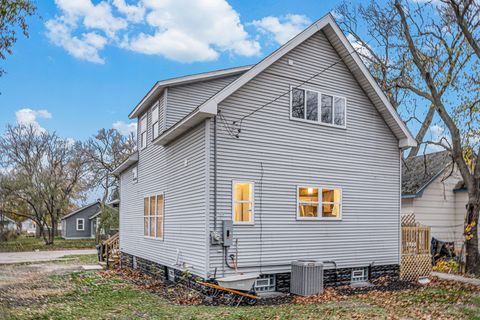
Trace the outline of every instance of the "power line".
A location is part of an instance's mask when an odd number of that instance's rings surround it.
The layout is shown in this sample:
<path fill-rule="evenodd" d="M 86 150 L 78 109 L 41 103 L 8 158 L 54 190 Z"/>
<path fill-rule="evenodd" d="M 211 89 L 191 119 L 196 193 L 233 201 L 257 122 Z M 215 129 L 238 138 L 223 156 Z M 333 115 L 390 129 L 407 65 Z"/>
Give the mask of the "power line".
<path fill-rule="evenodd" d="M 347 55 L 339 59 L 333 63 L 311 76 L 296 86 L 293 86 L 288 90 L 266 103 L 254 110 L 240 118 L 240 120 L 236 120 L 232 122 L 232 126 L 236 126 L 238 122 L 238 128 L 236 129 L 237 133 L 234 132 L 235 128 L 230 128 L 228 124 L 229 123 L 225 123 L 225 127 L 229 127 L 228 131 L 231 136 L 233 133 L 233 137 L 238 138 L 240 134 L 242 129 L 243 121 L 257 112 L 261 110 L 267 106 L 277 101 L 293 91 L 295 89 L 297 89 L 305 84 L 309 83 L 312 80 L 335 66 L 341 62 L 343 62 L 346 57 L 352 56 L 353 53 L 358 51 L 364 47 L 360 47 L 357 49 L 353 49 L 353 51 L 349 51 Z M 374 39 L 371 39 L 365 43 L 369 47 L 369 43 Z"/>

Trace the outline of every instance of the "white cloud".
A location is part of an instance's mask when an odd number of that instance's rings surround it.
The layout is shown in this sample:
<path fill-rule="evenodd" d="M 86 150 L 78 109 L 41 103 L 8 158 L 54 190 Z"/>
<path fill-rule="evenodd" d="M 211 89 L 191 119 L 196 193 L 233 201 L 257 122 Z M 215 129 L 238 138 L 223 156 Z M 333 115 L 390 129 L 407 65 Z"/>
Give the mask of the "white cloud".
<path fill-rule="evenodd" d="M 47 30 L 47 35 L 51 42 L 58 46 L 62 47 L 70 54 L 74 57 L 83 60 L 95 63 L 102 64 L 104 63 L 104 59 L 100 57 L 99 50 L 103 49 L 107 43 L 108 39 L 94 32 L 83 33 L 80 38 L 72 35 L 73 28 L 67 23 L 62 22 L 61 19 L 48 20 L 46 24 Z"/>
<path fill-rule="evenodd" d="M 46 22 L 47 34 L 52 43 L 63 48 L 70 54 L 76 58 L 96 63 L 105 63 L 100 53 L 108 44 L 145 54 L 162 56 L 180 62 L 208 61 L 217 59 L 221 53 L 227 53 L 245 56 L 252 56 L 260 54 L 260 45 L 256 40 L 252 40 L 241 22 L 239 14 L 229 4 L 226 0 L 141 0 L 134 3 L 128 3 L 124 0 L 104 0 L 94 4 L 89 0 L 55 0 L 56 4 L 62 14 Z"/>
<path fill-rule="evenodd" d="M 446 133 L 444 128 L 437 124 L 433 124 L 429 129 L 430 133 L 430 140 L 433 142 L 437 143 L 441 143 L 448 146 L 451 140 L 449 135 L 447 131 Z M 428 152 L 435 152 L 445 150 L 442 146 L 435 144 L 428 144 L 427 147 Z"/>
<path fill-rule="evenodd" d="M 113 5 L 117 8 L 119 12 L 123 13 L 129 21 L 138 23 L 142 21 L 144 17 L 145 13 L 145 8 L 140 5 L 132 5 L 126 4 L 125 0 L 113 0 Z"/>
<path fill-rule="evenodd" d="M 276 42 L 280 44 L 284 44 L 308 26 L 311 22 L 309 18 L 303 15 L 289 14 L 281 17 L 268 16 L 263 18 L 259 20 L 252 21 L 251 24 L 257 28 L 261 33 L 267 34 L 271 34 Z"/>
<path fill-rule="evenodd" d="M 120 132 L 121 134 L 126 136 L 132 133 L 135 135 L 136 135 L 137 131 L 137 123 L 135 122 L 130 123 L 126 123 L 122 121 L 117 121 L 112 124 L 112 127 Z"/>
<path fill-rule="evenodd" d="M 368 48 L 358 41 L 356 39 L 352 34 L 348 34 L 347 37 L 353 48 L 360 56 L 364 62 L 367 66 L 370 62 L 367 58 L 372 58 L 372 55 Z"/>
<path fill-rule="evenodd" d="M 16 111 L 16 120 L 19 125 L 32 126 L 37 133 L 41 133 L 47 130 L 41 127 L 37 120 L 40 119 L 51 119 L 52 115 L 49 111 L 45 110 L 35 110 L 28 108 L 23 108 Z"/>
<path fill-rule="evenodd" d="M 157 54 L 181 62 L 207 61 L 217 59 L 222 51 L 244 56 L 252 56 L 260 54 L 260 45 L 257 41 L 251 40 L 240 21 L 239 14 L 224 0 L 199 0 L 194 2 L 187 0 L 168 0 L 164 1 L 148 0 L 143 0 L 143 4 L 148 11 L 145 23 L 157 30 L 152 34 L 141 33 L 137 36 L 132 38 L 125 46 L 134 51 L 147 54 Z"/>

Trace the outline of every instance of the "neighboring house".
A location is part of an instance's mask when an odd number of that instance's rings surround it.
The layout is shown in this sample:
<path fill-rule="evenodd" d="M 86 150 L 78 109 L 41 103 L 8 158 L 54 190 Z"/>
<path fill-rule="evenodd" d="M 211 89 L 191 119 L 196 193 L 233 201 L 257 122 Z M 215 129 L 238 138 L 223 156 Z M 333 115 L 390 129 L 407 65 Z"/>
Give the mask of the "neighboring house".
<path fill-rule="evenodd" d="M 18 228 L 16 221 L 10 218 L 4 214 L 0 213 L 0 231 L 11 230 L 11 231 L 19 229 Z"/>
<path fill-rule="evenodd" d="M 88 205 L 78 209 L 68 214 L 61 219 L 62 231 L 62 237 L 66 239 L 80 239 L 95 238 L 99 217 L 101 210 L 100 203 L 101 202 L 97 201 Z"/>
<path fill-rule="evenodd" d="M 120 248 L 125 262 L 137 267 L 140 263 L 163 265 L 178 273 L 185 270 L 204 278 L 221 277 L 233 274 L 231 254 L 238 260 L 238 272 L 262 272 L 264 290 L 281 290 L 280 286 L 288 286 L 292 261 L 302 259 L 336 262 L 337 269 L 326 263 L 325 281 L 334 281 L 337 270 L 339 282 L 350 282 L 354 269 L 359 278 L 398 274 L 400 259 L 401 150 L 416 145 L 414 139 L 331 16 L 328 14 L 256 65 L 211 72 L 157 82 L 130 114 L 131 119 L 138 119 L 138 152 L 113 171 L 120 176 Z"/>
<path fill-rule="evenodd" d="M 466 212 L 466 205 L 468 201 L 468 195 L 463 185 L 463 180 L 448 151 L 442 151 L 418 156 L 404 160 L 402 174 L 402 215 L 414 213 L 417 222 L 431 227 L 432 236 L 442 241 L 451 242 L 455 242 L 455 249 L 461 249 L 463 242 L 463 229 Z"/>
<path fill-rule="evenodd" d="M 28 236 L 36 236 L 37 234 L 37 224 L 31 219 L 27 219 L 21 222 L 21 232 L 27 235 Z"/>

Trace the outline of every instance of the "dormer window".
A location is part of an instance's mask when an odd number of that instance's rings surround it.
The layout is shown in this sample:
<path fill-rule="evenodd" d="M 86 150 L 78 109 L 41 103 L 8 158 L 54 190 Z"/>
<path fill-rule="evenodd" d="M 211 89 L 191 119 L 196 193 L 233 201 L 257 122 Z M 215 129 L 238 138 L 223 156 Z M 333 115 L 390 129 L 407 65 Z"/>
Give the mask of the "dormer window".
<path fill-rule="evenodd" d="M 320 93 L 316 91 L 296 88 L 291 88 L 291 120 L 302 120 L 314 123 L 323 124 L 345 128 L 346 116 L 346 98 Z"/>
<path fill-rule="evenodd" d="M 159 110 L 158 105 L 155 105 L 152 109 L 152 140 L 153 140 L 158 137 L 159 133 Z"/>
<path fill-rule="evenodd" d="M 140 148 L 143 149 L 146 147 L 147 143 L 147 115 L 145 115 L 141 118 L 140 125 Z"/>

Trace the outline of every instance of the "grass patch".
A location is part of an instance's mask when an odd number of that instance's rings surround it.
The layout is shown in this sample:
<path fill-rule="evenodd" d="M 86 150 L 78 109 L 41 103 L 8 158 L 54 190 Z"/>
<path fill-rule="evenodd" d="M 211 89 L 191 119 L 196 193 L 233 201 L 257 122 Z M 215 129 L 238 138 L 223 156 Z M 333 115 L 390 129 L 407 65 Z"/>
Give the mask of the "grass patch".
<path fill-rule="evenodd" d="M 95 248 L 95 239 L 84 239 L 66 240 L 59 237 L 55 237 L 54 244 L 49 246 L 45 245 L 43 238 L 28 237 L 21 235 L 17 239 L 9 241 L 4 241 L 0 242 L 0 252 L 8 252 L 31 251 L 38 250 L 42 251 L 57 250 L 82 249 L 91 249 Z"/>
<path fill-rule="evenodd" d="M 476 288 L 447 284 L 443 282 L 436 283 L 424 288 L 395 292 L 376 292 L 360 295 L 344 297 L 337 301 L 328 301 L 320 303 L 294 304 L 275 306 L 233 307 L 189 306 L 175 305 L 161 296 L 140 289 L 120 276 L 103 276 L 99 273 L 87 272 L 71 273 L 73 274 L 50 276 L 47 280 L 52 288 L 65 287 L 61 296 L 57 294 L 28 305 L 14 305 L 0 299 L 0 312 L 5 315 L 4 319 L 129 319 L 137 318 L 154 319 L 311 319 L 315 318 L 330 319 L 360 319 L 417 318 L 429 316 L 433 319 L 447 318 L 456 319 L 479 319 L 480 311 L 480 291 Z"/>

